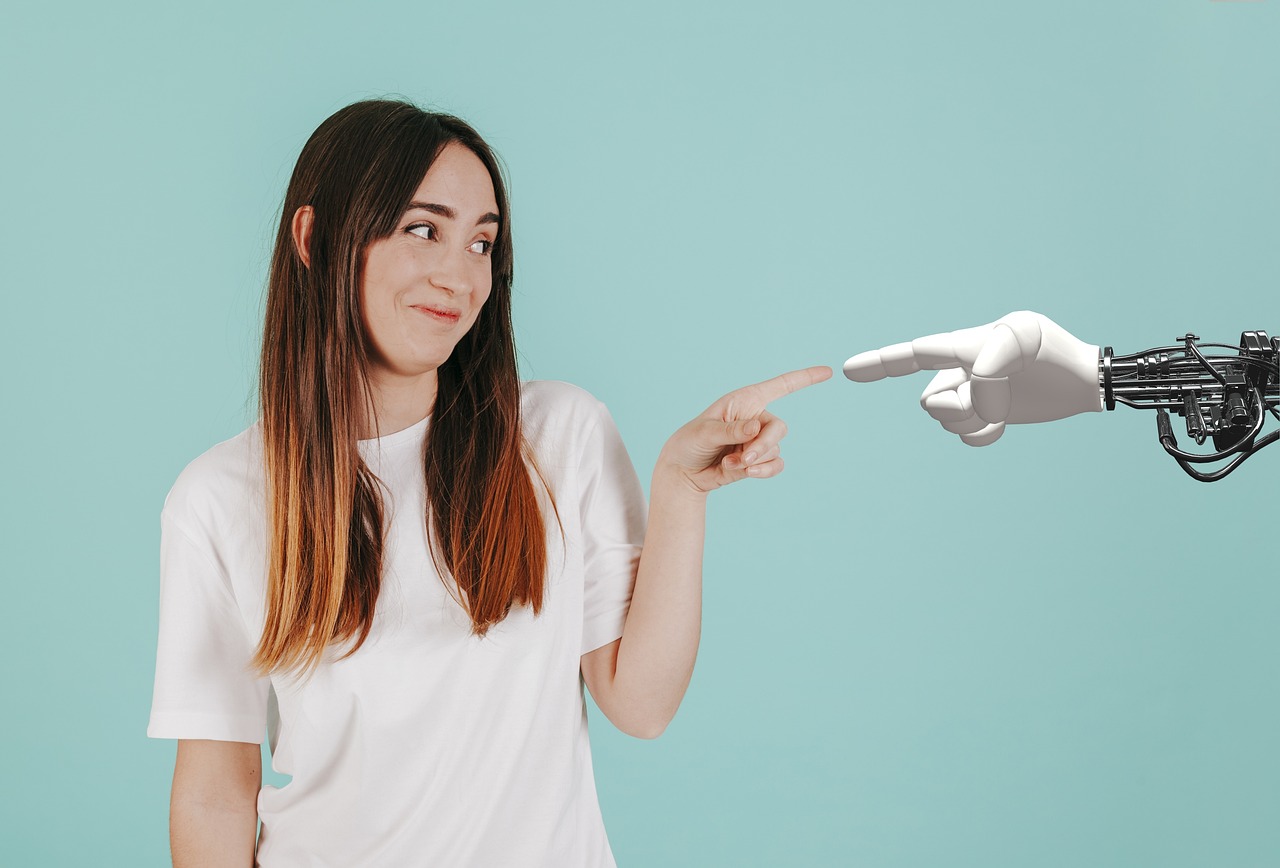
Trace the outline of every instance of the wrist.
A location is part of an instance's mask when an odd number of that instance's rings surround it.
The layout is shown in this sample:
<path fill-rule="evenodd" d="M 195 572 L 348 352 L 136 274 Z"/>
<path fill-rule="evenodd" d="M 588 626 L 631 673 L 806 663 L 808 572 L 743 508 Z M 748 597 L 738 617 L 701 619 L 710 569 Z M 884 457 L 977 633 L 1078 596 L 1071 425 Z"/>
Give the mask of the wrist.
<path fill-rule="evenodd" d="M 667 460 L 664 455 L 660 455 L 653 472 L 650 490 L 650 501 L 673 499 L 686 501 L 696 504 L 704 504 L 709 492 L 699 487 L 683 467 L 674 462 Z"/>
<path fill-rule="evenodd" d="M 1098 348 L 1098 375 L 1099 409 L 1115 410 L 1115 403 L 1112 388 L 1112 363 L 1113 351 L 1112 347 L 1108 346 L 1104 348 Z"/>

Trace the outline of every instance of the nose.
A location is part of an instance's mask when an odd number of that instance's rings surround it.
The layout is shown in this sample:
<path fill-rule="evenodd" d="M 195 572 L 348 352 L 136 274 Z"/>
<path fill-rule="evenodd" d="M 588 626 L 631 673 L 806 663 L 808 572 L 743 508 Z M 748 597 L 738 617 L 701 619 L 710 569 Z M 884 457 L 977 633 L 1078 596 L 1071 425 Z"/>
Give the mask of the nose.
<path fill-rule="evenodd" d="M 429 275 L 429 280 L 432 285 L 447 292 L 451 295 L 468 294 L 472 291 L 473 287 L 465 251 L 446 250 L 435 263 Z"/>

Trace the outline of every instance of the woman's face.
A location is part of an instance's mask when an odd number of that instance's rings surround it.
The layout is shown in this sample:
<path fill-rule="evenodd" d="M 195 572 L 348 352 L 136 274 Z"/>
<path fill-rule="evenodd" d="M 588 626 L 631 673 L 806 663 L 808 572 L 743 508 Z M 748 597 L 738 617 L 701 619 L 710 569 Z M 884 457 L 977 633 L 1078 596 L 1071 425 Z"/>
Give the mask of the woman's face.
<path fill-rule="evenodd" d="M 492 275 L 490 254 L 501 225 L 491 178 L 483 163 L 470 149 L 452 142 L 443 149 L 426 174 L 392 234 L 367 246 L 361 289 L 362 316 L 371 344 L 371 356 L 378 379 L 420 376 L 432 372 L 449 357 L 457 343 L 473 325 L 491 290 Z"/>

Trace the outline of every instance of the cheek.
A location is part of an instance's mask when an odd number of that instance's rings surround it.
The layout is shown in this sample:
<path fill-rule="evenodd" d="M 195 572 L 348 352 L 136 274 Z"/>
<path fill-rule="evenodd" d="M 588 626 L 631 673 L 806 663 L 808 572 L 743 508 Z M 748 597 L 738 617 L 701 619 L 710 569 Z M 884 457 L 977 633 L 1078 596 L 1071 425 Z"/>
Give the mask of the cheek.
<path fill-rule="evenodd" d="M 491 277 L 482 281 L 478 281 L 472 293 L 473 303 L 473 322 L 489 299 L 492 292 L 492 284 Z"/>
<path fill-rule="evenodd" d="M 366 334 L 376 342 L 379 335 L 384 329 L 382 324 L 385 319 L 384 305 L 379 298 L 376 282 L 366 279 L 362 282 L 359 292 L 359 307 L 361 318 Z"/>
<path fill-rule="evenodd" d="M 402 251 L 389 246 L 390 242 L 383 240 L 371 244 L 364 261 L 360 287 L 360 308 L 366 321 L 394 319 L 397 304 L 407 290 L 414 285 L 418 273 L 421 269 L 412 257 L 405 256 Z"/>
<path fill-rule="evenodd" d="M 360 283 L 358 289 L 359 307 L 363 318 L 367 324 L 371 315 L 376 315 L 379 290 L 386 280 L 384 257 L 380 255 L 379 243 L 375 242 L 365 252 L 360 273 Z"/>

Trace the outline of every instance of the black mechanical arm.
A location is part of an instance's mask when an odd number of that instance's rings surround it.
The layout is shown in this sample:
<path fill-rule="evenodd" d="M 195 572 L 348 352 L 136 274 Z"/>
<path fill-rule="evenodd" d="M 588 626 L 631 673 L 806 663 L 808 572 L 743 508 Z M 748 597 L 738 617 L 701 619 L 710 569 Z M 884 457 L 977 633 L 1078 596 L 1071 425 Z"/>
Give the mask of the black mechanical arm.
<path fill-rule="evenodd" d="M 1199 337 L 1189 333 L 1182 338 L 1183 345 L 1152 348 L 1136 354 L 1115 356 L 1111 347 L 1105 347 L 1100 354 L 1099 378 L 1106 410 L 1114 410 L 1117 404 L 1156 410 L 1159 442 L 1191 478 L 1204 482 L 1221 480 L 1260 449 L 1280 439 L 1280 429 L 1260 436 L 1267 412 L 1280 421 L 1280 338 L 1269 338 L 1264 331 L 1243 332 L 1238 347 L 1227 344 L 1201 343 Z M 1188 436 L 1199 446 L 1212 439 L 1213 453 L 1192 453 L 1178 448 L 1170 416 L 1171 410 L 1184 418 Z M 1225 462 L 1215 469 L 1202 471 L 1197 466 Z"/>

